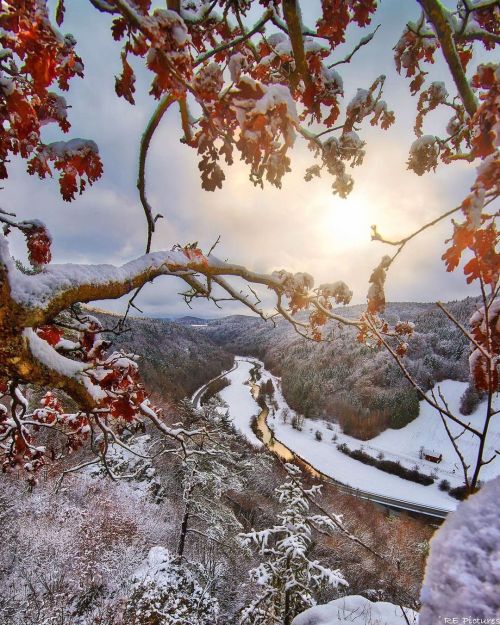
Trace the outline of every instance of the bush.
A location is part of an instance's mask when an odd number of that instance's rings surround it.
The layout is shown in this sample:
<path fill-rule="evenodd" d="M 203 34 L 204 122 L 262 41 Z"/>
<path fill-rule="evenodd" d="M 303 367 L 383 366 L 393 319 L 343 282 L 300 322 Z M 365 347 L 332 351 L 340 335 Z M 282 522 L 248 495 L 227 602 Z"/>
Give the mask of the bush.
<path fill-rule="evenodd" d="M 291 420 L 291 424 L 293 428 L 299 431 L 302 431 L 304 423 L 304 418 L 303 416 L 298 414 L 294 414 Z"/>
<path fill-rule="evenodd" d="M 439 488 L 441 491 L 448 492 L 450 491 L 450 483 L 448 480 L 444 479 L 442 480 L 441 480 L 439 484 Z"/>
<path fill-rule="evenodd" d="M 456 487 L 449 490 L 449 494 L 456 499 L 460 500 L 460 501 L 464 500 L 469 493 L 469 492 L 466 486 L 462 485 L 463 486 Z"/>
<path fill-rule="evenodd" d="M 318 430 L 316 430 L 315 435 L 316 440 L 318 441 L 322 441 L 323 437 L 322 432 Z"/>
<path fill-rule="evenodd" d="M 424 485 L 429 485 L 435 482 L 431 476 L 421 473 L 415 469 L 409 469 L 401 465 L 400 461 L 384 460 L 377 459 L 360 449 L 352 450 L 344 443 L 337 446 L 338 450 L 354 459 L 358 460 L 363 463 L 377 468 L 383 471 L 400 477 L 404 479 Z"/>
<path fill-rule="evenodd" d="M 264 410 L 268 408 L 264 395 L 263 395 L 259 393 L 259 394 L 256 401 L 257 401 L 257 403 L 261 409 L 262 410 Z"/>
<path fill-rule="evenodd" d="M 219 612 L 219 606 L 217 600 L 211 597 L 186 566 L 178 562 L 166 549 L 157 546 L 152 548 L 145 563 L 138 570 L 133 579 L 132 590 L 128 598 L 123 621 L 126 625 L 151 624 L 184 623 L 191 625 L 210 625 L 218 620 Z"/>

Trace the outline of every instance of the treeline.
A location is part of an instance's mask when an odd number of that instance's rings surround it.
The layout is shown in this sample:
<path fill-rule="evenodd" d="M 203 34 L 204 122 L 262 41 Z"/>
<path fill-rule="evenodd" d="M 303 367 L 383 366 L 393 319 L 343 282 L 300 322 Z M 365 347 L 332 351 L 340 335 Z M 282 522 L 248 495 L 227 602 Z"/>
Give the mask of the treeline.
<path fill-rule="evenodd" d="M 337 420 L 348 434 L 364 440 L 371 438 L 387 428 L 402 428 L 419 415 L 419 397 L 389 354 L 382 349 L 370 348 L 356 340 L 356 330 L 331 324 L 324 329 L 330 341 L 317 343 L 301 338 L 286 321 L 278 321 L 276 327 L 259 319 L 245 316 L 233 316 L 209 322 L 203 333 L 219 345 L 236 354 L 255 356 L 261 359 L 272 372 L 281 377 L 284 396 L 291 407 L 308 417 Z M 391 324 L 404 320 L 415 322 L 415 330 L 405 362 L 408 369 L 425 391 L 444 379 L 466 380 L 469 345 L 460 330 L 434 304 L 396 303 L 387 305 L 385 317 Z M 467 323 L 477 304 L 476 299 L 468 299 L 447 304 L 448 308 L 461 323 Z M 472 392 L 463 401 L 463 410 L 473 410 L 479 399 Z M 356 317 L 363 311 L 362 305 L 340 309 L 344 316 Z"/>
<path fill-rule="evenodd" d="M 128 318 L 126 325 L 126 331 L 118 336 L 110 333 L 108 337 L 113 343 L 114 348 L 121 349 L 139 355 L 139 368 L 142 379 L 149 391 L 159 396 L 178 400 L 191 395 L 204 384 L 232 366 L 233 356 L 224 349 L 214 344 L 209 338 L 189 327 L 166 320 L 145 318 Z M 106 328 L 113 328 L 118 320 L 116 316 L 99 313 L 91 313 L 96 315 Z"/>
<path fill-rule="evenodd" d="M 205 404 L 219 393 L 225 388 L 230 385 L 230 381 L 225 377 L 221 377 L 223 378 L 218 378 L 209 383 L 207 388 L 201 397 L 200 402 L 201 406 Z"/>
<path fill-rule="evenodd" d="M 429 475 L 421 473 L 417 468 L 409 469 L 405 467 L 398 461 L 394 461 L 381 458 L 375 458 L 364 451 L 360 449 L 352 450 L 344 443 L 337 445 L 338 450 L 352 458 L 390 474 L 396 475 L 401 478 L 421 484 L 426 486 L 434 483 L 434 478 Z"/>

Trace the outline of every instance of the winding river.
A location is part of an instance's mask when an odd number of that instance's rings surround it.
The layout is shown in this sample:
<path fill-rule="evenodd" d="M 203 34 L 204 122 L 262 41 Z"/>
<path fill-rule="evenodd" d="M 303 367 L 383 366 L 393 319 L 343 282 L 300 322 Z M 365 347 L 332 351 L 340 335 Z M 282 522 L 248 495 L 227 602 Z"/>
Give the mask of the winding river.
<path fill-rule="evenodd" d="M 220 392 L 220 396 L 231 406 L 239 406 L 232 414 L 235 427 L 241 431 L 244 436 L 254 444 L 263 444 L 283 462 L 293 462 L 305 472 L 316 478 L 334 485 L 344 492 L 366 499 L 383 506 L 395 510 L 402 510 L 418 514 L 435 520 L 445 518 L 449 510 L 418 502 L 399 499 L 387 495 L 370 492 L 347 485 L 339 481 L 332 476 L 324 473 L 281 441 L 276 438 L 272 428 L 268 423 L 270 415 L 270 406 L 260 399 L 260 411 L 255 418 L 255 404 L 259 398 L 260 387 L 257 382 L 260 375 L 256 376 L 251 374 L 251 369 L 255 367 L 257 372 L 263 371 L 263 363 L 253 358 L 236 357 L 235 364 L 231 370 L 223 373 L 215 379 L 221 378 L 227 375 L 232 378 L 231 384 Z M 194 393 L 192 400 L 195 407 L 199 407 L 201 398 L 206 389 L 213 380 Z M 279 385 L 279 380 L 274 379 Z"/>

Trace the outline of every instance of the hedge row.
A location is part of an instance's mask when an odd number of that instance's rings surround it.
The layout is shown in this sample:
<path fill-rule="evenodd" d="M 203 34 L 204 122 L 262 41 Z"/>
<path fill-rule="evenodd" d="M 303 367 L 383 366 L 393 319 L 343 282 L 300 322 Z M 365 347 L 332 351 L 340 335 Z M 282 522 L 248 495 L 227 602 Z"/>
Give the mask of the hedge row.
<path fill-rule="evenodd" d="M 396 475 L 404 479 L 424 485 L 429 485 L 435 482 L 431 476 L 421 473 L 416 469 L 409 469 L 405 467 L 398 461 L 394 461 L 375 458 L 360 449 L 352 450 L 344 443 L 337 445 L 338 450 L 354 459 L 358 460 L 365 464 L 375 467 L 385 472 Z"/>

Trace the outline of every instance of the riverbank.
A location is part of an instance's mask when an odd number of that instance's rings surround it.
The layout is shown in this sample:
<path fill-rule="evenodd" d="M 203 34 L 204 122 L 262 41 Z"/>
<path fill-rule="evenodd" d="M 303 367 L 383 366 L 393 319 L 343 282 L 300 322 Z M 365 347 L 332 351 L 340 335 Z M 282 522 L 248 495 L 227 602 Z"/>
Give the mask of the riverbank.
<path fill-rule="evenodd" d="M 226 376 L 232 384 L 221 391 L 220 396 L 228 405 L 230 415 L 236 428 L 255 446 L 265 445 L 288 462 L 294 455 L 321 474 L 361 495 L 383 504 L 390 500 L 398 502 L 397 507 L 418 510 L 431 507 L 437 516 L 445 517 L 447 512 L 456 508 L 458 502 L 439 490 L 437 484 L 428 486 L 412 483 L 359 462 L 338 451 L 336 445 L 348 439 L 351 445 L 353 441 L 339 431 L 331 432 L 332 424 L 304 419 L 301 432 L 291 426 L 293 412 L 286 403 L 281 391 L 281 380 L 265 369 L 264 364 L 254 358 L 236 357 L 234 370 Z M 256 364 L 259 368 L 261 382 L 272 381 L 274 387 L 273 404 L 267 412 L 261 409 L 252 393 L 250 384 L 251 370 Z M 252 419 L 257 418 L 258 437 L 252 428 Z M 321 441 L 316 438 L 316 431 L 321 431 Z M 337 440 L 331 441 L 335 434 Z M 360 446 L 361 441 L 354 441 Z M 284 414 L 288 416 L 285 421 Z"/>

